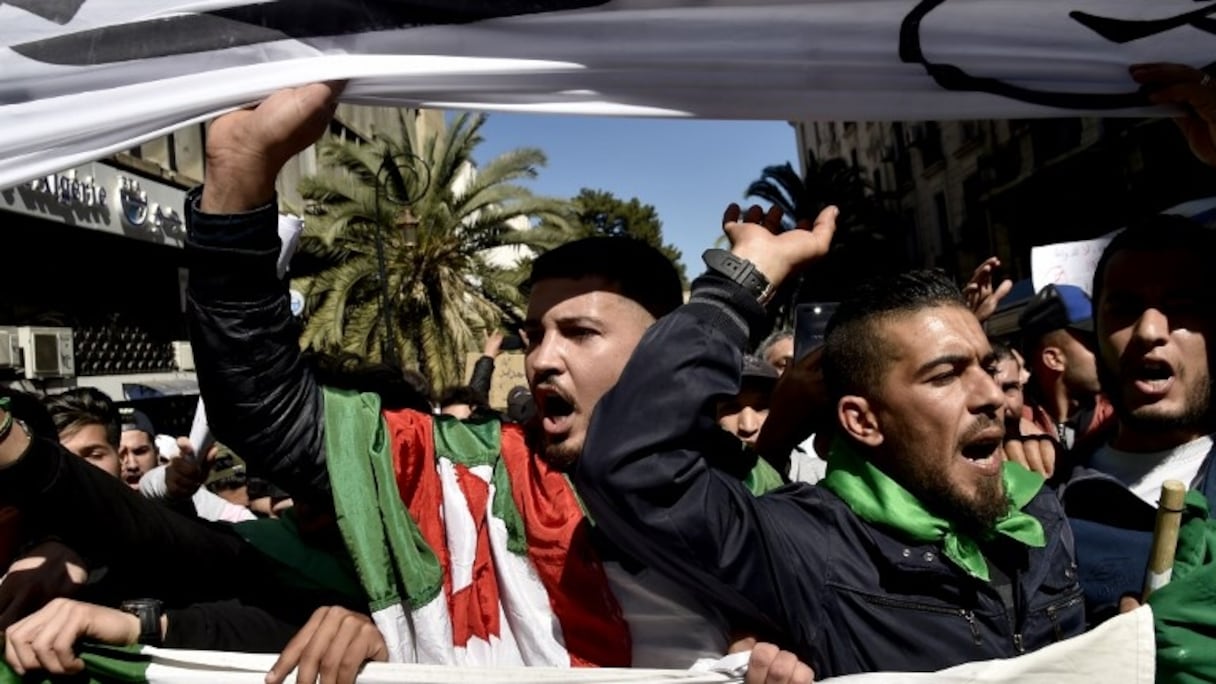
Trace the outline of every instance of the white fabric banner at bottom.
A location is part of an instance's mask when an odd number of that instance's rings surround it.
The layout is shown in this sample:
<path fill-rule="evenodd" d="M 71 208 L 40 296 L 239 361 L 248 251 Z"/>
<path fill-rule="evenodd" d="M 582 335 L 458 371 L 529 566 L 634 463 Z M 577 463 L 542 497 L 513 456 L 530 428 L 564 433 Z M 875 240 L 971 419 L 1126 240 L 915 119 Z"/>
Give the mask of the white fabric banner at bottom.
<path fill-rule="evenodd" d="M 833 678 L 822 681 L 834 684 L 893 684 L 929 682 L 936 684 L 1090 684 L 1154 684 L 1156 647 L 1151 606 L 1144 606 L 1136 610 L 1111 619 L 1090 632 L 1016 658 L 968 663 L 940 671 L 928 673 L 876 673 Z"/>
<path fill-rule="evenodd" d="M 1155 671 L 1155 642 L 1151 607 L 1144 607 L 1112 619 L 1091 632 L 1021 657 L 964 664 L 941 671 L 924 673 L 890 672 L 854 675 L 822 680 L 836 684 L 895 684 L 925 682 L 944 684 L 1153 684 Z M 460 667 L 434 665 L 369 663 L 357 679 L 362 684 L 400 683 L 423 684 L 517 684 L 523 682 L 593 684 L 646 684 L 664 682 L 687 684 L 724 684 L 741 681 L 747 654 L 736 654 L 711 664 L 701 664 L 693 670 Z M 145 681 L 154 684 L 260 684 L 278 656 L 269 655 L 145 648 L 142 652 L 152 658 L 144 673 Z"/>

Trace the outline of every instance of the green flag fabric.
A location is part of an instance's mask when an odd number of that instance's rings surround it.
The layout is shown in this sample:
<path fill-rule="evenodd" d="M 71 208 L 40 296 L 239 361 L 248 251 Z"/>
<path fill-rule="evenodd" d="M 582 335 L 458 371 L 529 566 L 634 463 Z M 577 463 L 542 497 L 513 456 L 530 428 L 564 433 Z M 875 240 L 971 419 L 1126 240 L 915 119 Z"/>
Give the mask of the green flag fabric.
<path fill-rule="evenodd" d="M 1207 502 L 1201 492 L 1191 491 L 1187 494 L 1171 583 L 1152 593 L 1148 602 L 1153 609 L 1157 648 L 1157 668 L 1156 681 L 1160 684 L 1198 684 L 1202 682 L 1216 682 L 1216 561 L 1216 521 L 1210 520 Z"/>

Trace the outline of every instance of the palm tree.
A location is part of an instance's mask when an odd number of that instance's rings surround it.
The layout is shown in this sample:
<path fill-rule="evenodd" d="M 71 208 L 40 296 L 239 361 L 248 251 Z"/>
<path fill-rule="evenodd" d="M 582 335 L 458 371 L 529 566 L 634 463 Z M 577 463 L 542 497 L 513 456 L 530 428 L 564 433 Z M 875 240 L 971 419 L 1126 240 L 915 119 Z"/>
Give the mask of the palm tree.
<path fill-rule="evenodd" d="M 471 160 L 485 115 L 461 114 L 449 123 L 431 120 L 424 126 L 412 112 L 402 110 L 397 128 L 366 143 L 329 137 L 317 149 L 322 171 L 301 181 L 299 188 L 305 202 L 306 228 L 301 243 L 301 255 L 293 265 L 294 286 L 306 296 L 306 323 L 301 342 L 307 350 L 352 352 L 372 361 L 417 368 L 437 387 L 461 382 L 465 353 L 479 347 L 484 332 L 520 315 L 519 269 L 507 259 L 486 258 L 497 249 L 542 250 L 568 239 L 572 232 L 567 201 L 535 196 L 516 182 L 534 177 L 546 161 L 542 151 L 527 148 L 508 151 L 478 169 Z"/>
<path fill-rule="evenodd" d="M 799 221 L 812 221 L 825 206 L 836 205 L 840 210 L 832 251 L 825 260 L 808 271 L 798 283 L 793 283 L 782 294 L 776 310 L 777 323 L 788 326 L 792 323 L 793 305 L 805 301 L 837 301 L 860 280 L 874 274 L 906 267 L 907 259 L 902 241 L 904 229 L 903 220 L 887 199 L 881 197 L 866 183 L 862 170 L 840 157 L 821 161 L 812 154 L 808 154 L 806 175 L 800 176 L 789 163 L 764 167 L 760 178 L 748 185 L 746 195 L 763 200 L 782 209 L 784 229 L 789 230 Z"/>
<path fill-rule="evenodd" d="M 842 220 L 856 220 L 856 212 L 845 212 L 846 208 L 855 209 L 866 204 L 867 188 L 860 170 L 839 157 L 820 162 L 813 154 L 808 154 L 806 176 L 800 176 L 789 163 L 764 167 L 760 178 L 750 184 L 745 192 L 747 197 L 756 197 L 782 209 L 786 228 L 792 228 L 799 220 L 813 220 L 825 206 L 836 204 L 842 211 Z"/>

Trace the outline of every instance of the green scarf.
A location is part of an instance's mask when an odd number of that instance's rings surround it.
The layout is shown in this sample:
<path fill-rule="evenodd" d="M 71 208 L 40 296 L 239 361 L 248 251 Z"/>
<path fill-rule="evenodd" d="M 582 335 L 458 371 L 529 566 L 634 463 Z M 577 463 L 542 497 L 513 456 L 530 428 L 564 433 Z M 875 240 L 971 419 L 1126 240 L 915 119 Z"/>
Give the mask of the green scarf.
<path fill-rule="evenodd" d="M 928 511 L 914 495 L 859 455 L 854 448 L 842 438 L 836 438 L 831 449 L 828 469 L 822 484 L 846 502 L 855 514 L 867 522 L 892 529 L 920 543 L 940 542 L 945 556 L 972 576 L 985 582 L 989 580 L 989 568 L 976 540 L 959 532 L 953 523 Z M 1045 535 L 1040 521 L 1021 510 L 1040 490 L 1044 481 L 1043 477 L 1013 462 L 1006 462 L 1001 470 L 1004 487 L 1011 504 L 1009 510 L 985 537 L 984 542 L 1002 534 L 1030 547 L 1045 547 Z"/>

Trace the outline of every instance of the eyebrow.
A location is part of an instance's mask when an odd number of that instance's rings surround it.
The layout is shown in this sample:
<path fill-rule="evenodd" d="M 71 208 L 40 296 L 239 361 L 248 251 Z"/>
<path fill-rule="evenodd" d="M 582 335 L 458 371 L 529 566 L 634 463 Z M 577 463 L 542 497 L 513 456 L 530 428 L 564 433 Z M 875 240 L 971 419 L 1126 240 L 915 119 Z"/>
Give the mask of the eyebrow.
<path fill-rule="evenodd" d="M 969 363 L 973 357 L 967 355 L 957 354 L 948 354 L 936 358 L 922 365 L 917 371 L 916 375 L 921 376 L 940 366 L 946 365 L 955 367 Z"/>

